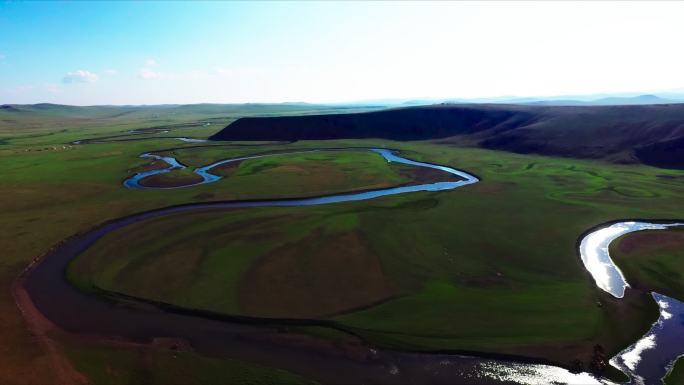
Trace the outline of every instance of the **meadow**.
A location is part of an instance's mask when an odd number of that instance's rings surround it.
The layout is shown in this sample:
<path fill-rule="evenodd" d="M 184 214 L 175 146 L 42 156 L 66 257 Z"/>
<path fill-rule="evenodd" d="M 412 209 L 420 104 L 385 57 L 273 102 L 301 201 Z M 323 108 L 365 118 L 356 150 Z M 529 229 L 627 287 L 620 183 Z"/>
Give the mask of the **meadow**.
<path fill-rule="evenodd" d="M 229 157 L 320 148 L 375 147 L 397 148 L 405 157 L 460 168 L 481 177 L 481 183 L 450 191 L 404 195 L 361 202 L 309 207 L 220 210 L 182 214 L 138 223 L 107 235 L 74 262 L 67 273 L 69 279 L 84 290 L 102 289 L 225 314 L 331 320 L 376 345 L 413 350 L 501 353 L 546 359 L 568 366 L 576 359 L 588 362 L 595 344 L 600 344 L 612 355 L 637 339 L 657 317 L 657 309 L 646 292 L 632 290 L 624 300 L 617 300 L 597 289 L 577 255 L 577 240 L 586 230 L 600 223 L 621 218 L 684 218 L 684 179 L 679 171 L 643 166 L 518 154 L 456 146 L 444 143 L 371 140 L 303 141 L 292 143 L 183 143 L 170 136 L 207 137 L 218 127 L 193 124 L 200 120 L 195 114 L 186 118 L 168 117 L 165 122 L 128 120 L 80 122 L 54 132 L 42 126 L 18 134 L 18 128 L 4 134 L 0 152 L 2 206 L 4 231 L 0 235 L 4 255 L 0 279 L 6 286 L 34 258 L 60 240 L 109 219 L 159 207 L 190 202 L 322 195 L 408 183 L 417 178 L 408 168 L 388 164 L 377 155 L 361 151 L 326 151 L 256 159 L 220 171 L 226 178 L 213 184 L 173 190 L 127 190 L 120 183 L 135 170 L 149 165 L 150 160 L 137 157 L 144 152 L 171 154 L 192 168 Z M 57 333 L 56 339 L 77 368 L 99 383 L 107 383 L 101 372 L 114 368 L 119 378 L 151 379 L 164 383 L 163 371 L 175 366 L 187 376 L 207 370 L 235 373 L 236 362 L 180 353 L 171 361 L 168 352 L 109 345 Z M 9 294 L 0 296 L 1 325 L 0 344 L 4 359 L 0 364 L 0 382 L 11 383 L 19 374 L 40 384 L 48 371 L 45 356 L 33 343 Z M 670 251 L 661 251 L 665 267 L 648 258 L 626 265 L 626 274 L 649 286 L 664 275 L 682 274 L 682 266 Z M 261 367 L 240 366 L 236 381 L 306 381 L 292 375 Z M 74 140 L 126 134 L 129 129 L 177 124 L 171 132 L 135 135 L 105 144 L 71 145 Z M 300 332 L 321 336 L 321 329 L 299 328 Z M 680 289 L 673 286 L 671 296 L 682 298 Z M 225 123 L 232 118 L 209 115 Z"/>
<path fill-rule="evenodd" d="M 142 222 L 110 234 L 76 260 L 68 276 L 86 290 L 91 287 L 219 313 L 264 317 L 332 319 L 377 344 L 407 349 L 472 351 L 544 357 L 567 365 L 576 358 L 586 360 L 597 342 L 614 353 L 648 328 L 657 315 L 647 294 L 634 292 L 623 301 L 616 301 L 595 288 L 576 255 L 576 242 L 582 232 L 599 223 L 622 217 L 670 217 L 684 186 L 663 177 L 662 171 L 642 166 L 620 166 L 554 158 L 534 157 L 424 143 L 390 143 L 409 157 L 459 167 L 481 176 L 484 182 L 455 191 L 416 194 L 348 204 L 316 207 L 244 209 L 193 213 Z M 302 168 L 310 155 L 244 161 L 229 179 L 202 188 L 220 191 L 219 184 L 234 185 L 232 197 L 238 199 L 278 197 L 268 170 Z M 332 143 L 301 142 L 279 148 L 314 148 Z M 250 186 L 244 195 L 239 194 L 240 175 L 250 175 Z M 625 327 L 613 328 L 619 319 Z M 317 188 L 326 186 L 319 178 Z M 291 196 L 285 186 L 283 197 Z"/>
<path fill-rule="evenodd" d="M 627 280 L 634 289 L 646 291 L 654 291 L 678 299 L 684 298 L 684 287 L 682 280 L 684 273 L 684 231 L 676 228 L 668 231 L 649 231 L 627 235 L 620 238 L 611 246 L 611 256 L 621 269 Z M 684 361 L 680 359 L 665 380 L 665 384 L 670 385 L 684 383 Z"/>
<path fill-rule="evenodd" d="M 31 261 L 65 238 L 109 219 L 147 209 L 192 201 L 196 192 L 188 190 L 167 194 L 155 191 L 138 195 L 124 188 L 121 183 L 130 170 L 147 163 L 137 156 L 150 150 L 189 145 L 172 138 L 155 138 L 166 134 L 154 134 L 155 139 L 139 140 L 140 136 L 130 136 L 129 130 L 173 126 L 174 136 L 207 137 L 239 115 L 306 113 L 313 107 L 248 105 L 232 108 L 205 106 L 195 106 L 189 110 L 182 106 L 167 111 L 141 108 L 125 115 L 119 109 L 73 107 L 49 105 L 35 105 L 3 108 L 0 112 L 0 164 L 2 175 L 0 208 L 2 215 L 0 238 L 3 255 L 0 265 L 0 282 L 6 289 L 0 297 L 0 355 L 0 382 L 4 384 L 42 384 L 55 382 L 50 356 L 38 342 L 35 333 L 28 329 L 10 291 L 12 283 Z M 136 140 L 98 145 L 72 145 L 73 141 L 121 135 Z M 70 351 L 71 344 L 79 344 L 78 339 L 68 338 L 59 342 L 63 356 Z M 123 349 L 118 354 L 137 355 L 134 349 Z M 187 365 L 193 365 L 193 359 L 186 358 Z M 77 362 L 79 357 L 68 355 Z M 211 123 L 198 125 L 198 121 Z M 102 368 L 107 362 L 100 362 Z"/>
<path fill-rule="evenodd" d="M 281 370 L 263 367 L 245 362 L 205 357 L 189 351 L 173 351 L 166 349 L 143 347 L 133 348 L 125 346 L 106 345 L 80 340 L 78 343 L 67 343 L 67 352 L 79 371 L 87 376 L 91 383 L 104 385 L 133 384 L 165 385 L 214 384 L 219 378 L 221 383 L 265 385 L 274 384 L 299 385 L 313 385 L 314 382 Z"/>
<path fill-rule="evenodd" d="M 668 231 L 648 231 L 621 237 L 611 248 L 611 254 L 632 287 L 641 290 L 658 292 L 674 298 L 684 298 L 684 230 L 675 228 Z"/>

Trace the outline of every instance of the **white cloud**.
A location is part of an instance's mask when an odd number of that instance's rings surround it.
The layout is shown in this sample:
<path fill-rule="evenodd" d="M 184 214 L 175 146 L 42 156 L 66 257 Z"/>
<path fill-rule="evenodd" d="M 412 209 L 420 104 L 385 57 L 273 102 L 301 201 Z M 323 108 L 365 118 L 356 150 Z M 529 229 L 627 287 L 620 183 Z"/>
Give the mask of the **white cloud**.
<path fill-rule="evenodd" d="M 90 83 L 94 82 L 98 80 L 98 75 L 89 71 L 85 70 L 78 70 L 73 72 L 69 72 L 65 75 L 63 79 L 63 83 Z"/>
<path fill-rule="evenodd" d="M 156 79 L 161 77 L 161 73 L 153 71 L 149 69 L 143 68 L 144 69 L 140 69 L 138 73 L 138 77 L 142 79 Z"/>
<path fill-rule="evenodd" d="M 157 64 L 156 60 L 152 58 L 149 58 L 145 60 L 145 65 L 149 66 L 153 66 Z"/>

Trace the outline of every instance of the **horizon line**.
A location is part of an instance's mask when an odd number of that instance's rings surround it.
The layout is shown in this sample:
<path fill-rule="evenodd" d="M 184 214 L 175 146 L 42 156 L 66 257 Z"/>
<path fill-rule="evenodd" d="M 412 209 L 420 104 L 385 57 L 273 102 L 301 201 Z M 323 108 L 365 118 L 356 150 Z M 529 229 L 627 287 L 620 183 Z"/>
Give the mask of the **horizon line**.
<path fill-rule="evenodd" d="M 47 102 L 23 103 L 2 103 L 0 106 L 24 106 L 49 105 L 79 107 L 138 107 L 161 106 L 210 105 L 288 105 L 337 106 L 360 105 L 370 106 L 375 105 L 397 105 L 406 104 L 410 102 L 432 104 L 447 103 L 460 104 L 528 104 L 532 102 L 557 101 L 577 102 L 588 103 L 612 98 L 625 99 L 631 99 L 648 96 L 652 96 L 664 100 L 666 105 L 668 101 L 679 103 L 684 102 L 684 90 L 676 91 L 642 92 L 598 93 L 590 94 L 577 94 L 567 95 L 563 94 L 540 96 L 496 96 L 468 98 L 464 97 L 420 97 L 359 99 L 348 101 L 326 101 L 318 102 L 302 101 L 228 102 L 214 102 L 204 101 L 185 103 L 162 103 L 122 104 L 113 103 L 99 104 L 70 104 Z M 680 94 L 673 98 L 658 94 Z"/>

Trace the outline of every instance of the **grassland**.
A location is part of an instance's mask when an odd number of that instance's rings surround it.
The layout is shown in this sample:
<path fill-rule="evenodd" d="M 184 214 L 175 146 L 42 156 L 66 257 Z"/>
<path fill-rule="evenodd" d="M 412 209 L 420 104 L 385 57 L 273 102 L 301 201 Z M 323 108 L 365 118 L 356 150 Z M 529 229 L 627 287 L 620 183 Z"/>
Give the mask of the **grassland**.
<path fill-rule="evenodd" d="M 313 384 L 315 383 L 284 371 L 232 360 L 224 360 L 202 356 L 192 352 L 163 350 L 146 347 L 133 348 L 122 346 L 110 346 L 84 341 L 66 343 L 68 356 L 77 364 L 77 369 L 88 377 L 92 383 L 106 385 L 131 384 L 162 385 L 176 385 L 199 384 L 205 385 L 232 384 L 273 385 L 279 384 L 296 385 Z"/>
<path fill-rule="evenodd" d="M 407 168 L 391 165 L 378 155 L 365 150 L 353 151 L 320 151 L 288 154 L 271 151 L 272 155 L 266 157 L 225 164 L 212 170 L 213 174 L 225 177 L 218 185 L 202 186 L 202 190 L 216 198 L 227 199 L 248 199 L 290 197 L 323 195 L 339 192 L 381 188 L 411 182 L 410 178 L 402 173 Z M 185 169 L 177 170 L 143 179 L 141 183 L 146 186 L 169 186 L 195 183 L 203 179 L 193 172 L 195 167 L 228 158 L 253 154 L 270 153 L 263 148 L 208 148 L 209 154 L 202 158 L 196 153 L 205 148 L 199 147 L 186 150 L 162 151 L 161 154 L 175 156 L 185 164 L 194 165 Z M 188 162 L 184 156 L 187 151 L 192 155 Z"/>
<path fill-rule="evenodd" d="M 627 280 L 633 288 L 648 291 L 654 291 L 680 300 L 684 299 L 684 230 L 675 228 L 670 230 L 660 231 L 648 231 L 631 234 L 622 237 L 611 245 L 611 256 L 624 273 Z M 684 362 L 680 358 L 664 382 L 671 385 L 684 383 Z"/>
<path fill-rule="evenodd" d="M 122 134 L 131 129 L 183 122 L 172 135 L 206 137 L 216 128 L 190 125 L 200 118 L 194 115 L 184 118 L 94 120 L 52 129 L 42 127 L 6 133 L 0 151 L 2 178 L 0 208 L 3 214 L 0 244 L 5 252 L 0 269 L 0 280 L 6 287 L 30 260 L 61 239 L 112 218 L 172 204 L 212 200 L 269 198 L 317 194 L 407 182 L 406 170 L 388 166 L 380 157 L 361 152 L 303 154 L 250 161 L 226 172 L 224 181 L 188 189 L 131 191 L 122 187 L 120 182 L 136 168 L 146 167 L 150 161 L 136 157 L 143 152 L 170 152 L 193 168 L 223 158 L 272 151 L 288 151 L 321 147 L 380 146 L 399 148 L 407 157 L 462 168 L 483 178 L 481 183 L 448 192 L 415 194 L 354 203 L 304 208 L 276 208 L 193 213 L 140 223 L 107 236 L 72 266 L 68 276 L 85 290 L 91 285 L 188 306 L 236 314 L 326 318 L 347 326 L 374 343 L 412 349 L 446 349 L 519 354 L 567 363 L 577 358 L 587 361 L 596 342 L 612 354 L 639 338 L 658 314 L 649 296 L 635 293 L 616 301 L 596 288 L 576 255 L 576 241 L 583 231 L 599 223 L 620 218 L 660 218 L 683 217 L 684 180 L 680 172 L 647 167 L 514 154 L 423 142 L 397 142 L 374 140 L 349 140 L 246 146 L 242 143 L 205 147 L 166 138 L 78 146 L 66 144 L 80 138 Z M 50 371 L 43 352 L 34 345 L 9 294 L 0 297 L 0 354 L 0 383 L 50 383 Z M 109 364 L 126 378 L 140 354 L 136 349 L 75 342 L 67 338 L 62 343 L 75 366 L 99 384 Z M 185 373 L 232 371 L 236 363 L 183 353 L 171 360 L 167 351 L 146 354 L 146 378 L 162 382 L 170 365 Z M 269 368 L 247 369 L 244 383 L 273 377 Z"/>
<path fill-rule="evenodd" d="M 2 179 L 0 194 L 5 198 L 0 201 L 1 221 L 0 244 L 3 254 L 0 264 L 0 283 L 5 289 L 0 297 L 0 352 L 0 384 L 43 384 L 55 382 L 55 375 L 46 352 L 38 344 L 27 328 L 9 290 L 11 283 L 30 262 L 60 240 L 109 219 L 148 209 L 196 200 L 197 191 L 179 190 L 172 193 L 161 191 L 132 192 L 122 187 L 121 182 L 131 169 L 148 164 L 145 160 L 136 157 L 143 152 L 181 146 L 192 146 L 171 138 L 157 139 L 161 134 L 144 135 L 153 139 L 80 146 L 69 144 L 76 140 L 126 134 L 129 130 L 173 125 L 173 133 L 178 136 L 207 137 L 224 124 L 239 116 L 254 114 L 308 113 L 309 107 L 255 106 L 236 107 L 226 112 L 225 106 L 208 111 L 199 108 L 194 111 L 172 111 L 167 114 L 142 110 L 134 114 L 120 114 L 121 111 L 89 113 L 76 116 L 65 106 L 30 107 L 20 112 L 3 109 L 0 113 L 0 163 Z M 211 122 L 212 126 L 196 125 L 197 121 Z M 33 111 L 37 108 L 58 110 L 49 112 Z"/>
<path fill-rule="evenodd" d="M 253 209 L 188 214 L 140 223 L 107 236 L 78 260 L 69 277 L 86 289 L 88 285 L 172 303 L 231 314 L 278 317 L 308 317 L 332 319 L 381 344 L 403 348 L 463 350 L 531 355 L 568 363 L 575 358 L 586 359 L 597 342 L 615 353 L 645 331 L 658 314 L 649 297 L 635 292 L 623 300 L 614 300 L 595 288 L 576 255 L 576 241 L 582 232 L 598 223 L 625 217 L 668 217 L 679 215 L 677 202 L 684 185 L 662 175 L 675 173 L 642 166 L 621 166 L 583 161 L 511 154 L 422 143 L 390 143 L 414 158 L 463 168 L 484 178 L 482 183 L 449 192 L 425 193 L 350 204 L 308 208 Z M 281 148 L 316 147 L 322 143 L 308 142 L 288 145 Z M 255 185 L 259 185 L 258 176 L 267 174 L 253 173 Z M 614 328 L 618 318 L 624 327 Z M 159 238 L 158 234 L 177 234 Z"/>
<path fill-rule="evenodd" d="M 632 234 L 621 237 L 611 248 L 611 254 L 632 287 L 647 291 L 654 291 L 671 297 L 680 299 L 684 298 L 684 230 L 675 228 L 667 231 L 649 231 Z"/>

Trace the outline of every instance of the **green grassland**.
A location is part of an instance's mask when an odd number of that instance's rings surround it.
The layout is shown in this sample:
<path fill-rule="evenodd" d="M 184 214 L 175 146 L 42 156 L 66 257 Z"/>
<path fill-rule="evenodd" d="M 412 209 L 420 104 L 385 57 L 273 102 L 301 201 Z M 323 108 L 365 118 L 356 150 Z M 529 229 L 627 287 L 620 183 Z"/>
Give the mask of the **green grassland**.
<path fill-rule="evenodd" d="M 226 178 L 217 183 L 196 188 L 197 192 L 202 193 L 215 199 L 250 199 L 313 196 L 340 192 L 373 189 L 407 183 L 411 180 L 401 173 L 405 167 L 391 165 L 378 155 L 364 150 L 353 151 L 322 151 L 288 154 L 275 152 L 271 156 L 218 166 L 210 172 Z M 270 148 L 282 151 L 281 147 L 268 146 L 264 148 L 225 147 L 215 148 L 209 147 L 210 155 L 200 159 L 196 153 L 203 148 L 191 148 L 193 163 L 188 162 L 184 156 L 187 151 L 182 149 L 160 153 L 174 156 L 185 164 L 204 165 L 223 159 L 248 155 L 252 153 L 269 153 L 265 149 Z M 195 166 L 183 169 L 151 177 L 156 179 L 146 183 L 147 178 L 142 181 L 143 185 L 163 186 L 167 183 L 172 186 L 174 179 L 188 178 Z M 203 180 L 195 174 L 194 183 Z M 192 183 L 192 179 L 187 180 Z"/>
<path fill-rule="evenodd" d="M 674 228 L 669 230 L 647 231 L 623 236 L 611 246 L 611 255 L 625 275 L 627 281 L 632 287 L 648 291 L 654 291 L 675 298 L 684 298 L 684 231 L 680 228 Z"/>
<path fill-rule="evenodd" d="M 7 105 L 0 109 L 0 139 L 5 140 L 9 139 L 18 140 L 25 139 L 46 141 L 53 143 L 65 137 L 71 137 L 75 134 L 82 135 L 72 140 L 111 135 L 123 135 L 127 130 L 154 127 L 165 127 L 171 125 L 198 124 L 206 128 L 211 127 L 209 134 L 213 134 L 228 123 L 240 117 L 253 116 L 276 116 L 352 112 L 359 112 L 377 109 L 380 107 L 360 107 L 302 104 L 237 104 L 231 105 L 221 104 L 169 105 L 143 106 L 89 106 L 85 107 L 49 104 L 45 103 L 32 105 Z"/>
<path fill-rule="evenodd" d="M 300 208 L 268 208 L 197 213 L 147 221 L 110 234 L 77 260 L 68 276 L 84 288 L 91 286 L 191 307 L 233 314 L 276 317 L 308 317 L 333 319 L 376 343 L 403 348 L 464 350 L 533 355 L 567 363 L 577 357 L 586 359 L 597 342 L 615 353 L 645 331 L 658 314 L 648 295 L 634 292 L 624 300 L 614 300 L 593 286 L 576 253 L 576 242 L 581 233 L 599 223 L 618 218 L 684 216 L 677 202 L 684 191 L 684 184 L 661 175 L 677 173 L 641 166 L 621 166 L 594 162 L 511 154 L 422 143 L 389 143 L 412 158 L 460 167 L 482 177 L 482 183 L 451 191 L 415 194 L 347 204 Z M 269 185 L 268 169 L 257 163 L 252 186 L 267 185 L 272 198 L 278 187 Z M 331 145 L 327 143 L 310 142 L 279 146 L 287 149 Z M 618 318 L 624 327 L 613 328 Z M 172 237 L 161 237 L 157 234 L 176 234 Z"/>
<path fill-rule="evenodd" d="M 621 269 L 627 280 L 633 288 L 649 291 L 653 291 L 682 300 L 684 296 L 684 230 L 677 228 L 668 230 L 648 231 L 623 236 L 611 245 L 611 255 L 613 259 Z M 684 361 L 680 359 L 666 378 L 665 383 L 669 385 L 684 384 Z"/>
<path fill-rule="evenodd" d="M 217 131 L 223 124 L 241 116 L 264 114 L 308 113 L 300 107 L 296 109 L 286 106 L 236 106 L 226 113 L 225 105 L 209 113 L 196 106 L 198 111 L 158 116 L 141 112 L 138 117 L 107 112 L 107 116 L 75 116 L 67 110 L 71 107 L 59 106 L 57 112 L 26 111 L 15 113 L 7 109 L 0 110 L 0 193 L 3 198 L 0 202 L 0 246 L 3 251 L 0 261 L 0 284 L 7 289 L 0 296 L 0 343 L 0 384 L 42 384 L 54 382 L 53 373 L 46 355 L 26 327 L 9 289 L 12 282 L 30 262 L 60 240 L 107 220 L 141 211 L 205 198 L 192 189 L 183 189 L 171 191 L 129 191 L 120 184 L 131 170 L 150 162 L 137 157 L 143 152 L 193 145 L 173 139 L 158 138 L 167 134 L 135 135 L 149 139 L 97 145 L 70 145 L 76 140 L 126 134 L 128 130 L 173 125 L 173 136 L 205 137 Z M 196 126 L 197 121 L 213 122 L 210 126 Z"/>
<path fill-rule="evenodd" d="M 394 196 L 370 201 L 301 208 L 267 208 L 198 212 L 142 222 L 108 235 L 74 263 L 67 273 L 70 279 L 85 290 L 95 286 L 187 306 L 234 314 L 323 318 L 334 320 L 379 345 L 425 350 L 446 349 L 518 354 L 568 363 L 577 357 L 587 361 L 596 342 L 613 354 L 639 338 L 659 314 L 649 295 L 634 292 L 617 301 L 596 288 L 577 256 L 576 242 L 581 233 L 601 222 L 622 218 L 684 218 L 682 172 L 648 167 L 516 154 L 424 142 L 397 142 L 374 140 L 345 140 L 326 142 L 208 144 L 208 148 L 159 136 L 206 137 L 218 127 L 189 125 L 202 119 L 199 112 L 186 118 L 94 120 L 48 128 L 37 123 L 35 129 L 6 131 L 0 150 L 2 219 L 0 281 L 6 286 L 32 259 L 62 239 L 107 220 L 145 210 L 186 202 L 307 196 L 405 183 L 410 179 L 403 168 L 389 165 L 376 154 L 354 151 L 312 153 L 257 159 L 223 171 L 227 178 L 212 184 L 179 190 L 127 190 L 120 183 L 134 170 L 151 162 L 137 157 L 143 152 L 169 152 L 193 168 L 224 158 L 266 152 L 317 148 L 382 146 L 399 149 L 409 158 L 459 167 L 481 177 L 483 182 L 451 191 Z M 11 384 L 20 376 L 35 384 L 49 382 L 47 362 L 25 328 L 9 293 L 0 296 L 0 354 L 0 382 Z M 139 353 L 135 349 L 65 342 L 66 350 L 76 367 L 100 384 L 109 364 L 127 376 Z M 146 377 L 162 383 L 170 361 L 185 373 L 231 371 L 237 364 L 183 353 L 172 360 L 164 351 L 146 357 Z M 85 145 L 68 145 L 73 140 L 125 133 L 129 129 L 157 126 L 161 124 L 189 123 L 166 134 L 135 135 L 152 139 Z M 246 382 L 272 378 L 268 368 L 246 369 Z"/>
<path fill-rule="evenodd" d="M 66 342 L 68 355 L 76 365 L 76 369 L 87 376 L 91 383 L 101 385 L 134 384 L 159 385 L 185 385 L 189 384 L 214 385 L 224 384 L 277 385 L 281 384 L 294 385 L 313 385 L 313 382 L 284 371 L 233 360 L 224 360 L 202 356 L 192 352 L 160 350 L 147 347 L 132 348 L 123 346 L 109 346 L 82 341 L 77 343 Z"/>

